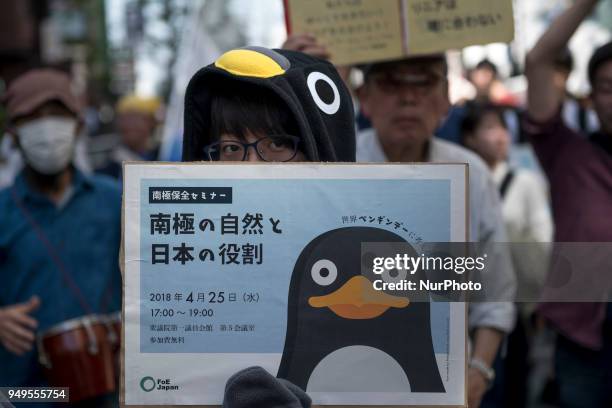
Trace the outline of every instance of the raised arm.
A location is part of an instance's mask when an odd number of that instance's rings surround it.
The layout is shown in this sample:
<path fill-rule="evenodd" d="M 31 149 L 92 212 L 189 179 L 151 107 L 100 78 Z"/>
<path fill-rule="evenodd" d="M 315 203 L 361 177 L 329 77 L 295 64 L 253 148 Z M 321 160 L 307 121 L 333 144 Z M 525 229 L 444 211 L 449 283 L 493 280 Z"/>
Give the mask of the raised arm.
<path fill-rule="evenodd" d="M 555 70 L 554 61 L 557 56 L 568 43 L 570 39 L 580 24 L 592 11 L 599 0 L 577 0 L 574 4 L 560 15 L 549 27 L 526 57 L 526 73 L 528 81 L 528 112 L 531 118 L 539 122 L 545 122 L 554 116 L 562 102 L 560 94 L 556 91 L 553 80 Z"/>

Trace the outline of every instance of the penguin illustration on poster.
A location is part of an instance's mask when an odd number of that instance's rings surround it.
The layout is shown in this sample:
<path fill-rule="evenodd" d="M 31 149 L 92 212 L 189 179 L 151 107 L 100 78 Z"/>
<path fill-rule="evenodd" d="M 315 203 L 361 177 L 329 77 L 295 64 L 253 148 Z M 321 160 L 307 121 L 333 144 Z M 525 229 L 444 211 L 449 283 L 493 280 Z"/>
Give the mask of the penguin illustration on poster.
<path fill-rule="evenodd" d="M 397 293 L 375 290 L 373 286 L 372 253 L 362 254 L 362 243 L 400 243 L 415 255 L 414 249 L 399 235 L 380 228 L 366 227 L 346 227 L 325 232 L 309 242 L 301 252 L 295 264 L 291 278 L 288 298 L 287 329 L 278 377 L 286 379 L 307 390 L 312 375 L 319 364 L 334 352 L 356 346 L 365 346 L 386 354 L 397 363 L 406 376 L 412 392 L 445 393 L 435 354 L 431 330 L 429 294 L 421 292 Z M 395 270 L 381 274 L 382 281 L 399 281 L 406 278 L 406 271 Z M 421 271 L 412 277 L 417 279 Z"/>

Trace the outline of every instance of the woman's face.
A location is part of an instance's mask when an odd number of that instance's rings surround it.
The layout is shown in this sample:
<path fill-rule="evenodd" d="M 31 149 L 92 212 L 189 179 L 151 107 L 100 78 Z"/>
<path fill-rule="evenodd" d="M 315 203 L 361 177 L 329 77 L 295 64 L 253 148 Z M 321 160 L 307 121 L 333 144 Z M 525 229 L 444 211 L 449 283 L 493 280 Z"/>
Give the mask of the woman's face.
<path fill-rule="evenodd" d="M 211 151 L 215 152 L 215 161 L 237 161 L 260 162 L 294 162 L 307 161 L 305 155 L 299 148 L 299 139 L 294 136 L 282 136 L 259 134 L 255 134 L 247 130 L 244 139 L 232 134 L 223 134 L 220 138 Z"/>
<path fill-rule="evenodd" d="M 510 143 L 510 134 L 501 121 L 499 116 L 495 113 L 491 112 L 484 115 L 475 131 L 473 135 L 469 137 L 467 144 L 474 150 L 489 164 L 495 164 L 507 159 Z"/>

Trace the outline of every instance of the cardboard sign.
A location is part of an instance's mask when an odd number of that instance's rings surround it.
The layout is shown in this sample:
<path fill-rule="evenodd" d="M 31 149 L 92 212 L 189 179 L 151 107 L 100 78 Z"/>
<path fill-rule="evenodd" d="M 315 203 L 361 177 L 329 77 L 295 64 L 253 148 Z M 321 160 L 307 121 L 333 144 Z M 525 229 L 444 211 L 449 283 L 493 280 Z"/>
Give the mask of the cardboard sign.
<path fill-rule="evenodd" d="M 333 62 L 338 65 L 346 65 L 396 59 L 410 55 L 439 52 L 471 45 L 498 42 L 511 42 L 514 36 L 514 20 L 511 0 L 379 0 L 375 1 L 359 0 L 284 0 L 288 33 L 311 33 L 330 50 Z"/>
<path fill-rule="evenodd" d="M 221 405 L 227 378 L 248 366 L 261 366 L 274 375 L 291 381 L 307 391 L 315 405 L 414 406 L 465 406 L 466 397 L 466 308 L 463 302 L 430 302 L 429 293 L 379 290 L 374 283 L 402 279 L 373 273 L 370 244 L 384 245 L 382 251 L 419 253 L 422 243 L 466 241 L 466 165 L 334 164 L 173 164 L 145 163 L 124 165 L 124 332 L 122 405 Z"/>

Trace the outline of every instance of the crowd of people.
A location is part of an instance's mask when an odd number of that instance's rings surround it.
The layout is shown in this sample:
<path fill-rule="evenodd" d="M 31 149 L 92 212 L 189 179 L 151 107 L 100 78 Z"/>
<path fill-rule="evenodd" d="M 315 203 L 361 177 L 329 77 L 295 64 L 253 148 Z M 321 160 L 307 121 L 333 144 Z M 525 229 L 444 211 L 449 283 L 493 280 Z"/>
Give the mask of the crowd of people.
<path fill-rule="evenodd" d="M 599 1 L 577 0 L 548 27 L 526 58 L 527 98 L 525 106 L 505 88 L 494 64 L 485 59 L 466 75 L 476 90 L 474 98 L 452 106 L 449 100 L 448 66 L 444 54 L 434 54 L 350 67 L 332 67 L 327 48 L 309 34 L 292 34 L 278 51 L 251 48 L 272 58 L 285 70 L 316 68 L 326 72 L 350 107 L 332 121 L 308 105 L 307 98 L 298 98 L 299 110 L 260 82 L 231 75 L 213 63 L 195 74 L 186 92 L 183 161 L 350 162 L 469 163 L 469 240 L 486 245 L 505 242 L 530 244 L 543 260 L 554 252 L 554 242 L 612 242 L 612 41 L 596 49 L 588 66 L 592 111 L 566 93 L 566 82 L 574 66 L 567 45 L 574 32 Z M 84 129 L 83 109 L 72 91 L 69 75 L 53 69 L 32 69 L 9 83 L 4 99 L 8 119 L 2 153 L 10 143 L 19 156 L 0 162 L 0 181 L 5 184 L 0 197 L 0 386 L 36 386 L 48 384 L 41 360 L 41 339 L 67 322 L 83 322 L 83 316 L 111 316 L 122 308 L 120 265 L 122 161 L 157 159 L 159 141 L 157 135 L 162 109 L 159 99 L 126 94 L 116 105 L 116 131 L 112 145 L 90 170 L 74 152 Z M 467 387 L 468 407 L 612 407 L 612 302 L 524 302 L 492 301 L 470 303 L 468 317 L 470 351 Z M 527 288 L 533 300 L 558 271 L 554 263 L 534 262 L 512 246 L 490 245 L 495 254 L 494 276 L 486 283 L 502 299 L 512 298 L 518 287 Z M 283 401 L 280 406 L 310 406 L 310 398 L 295 386 L 252 369 L 231 378 L 226 407 L 270 406 L 270 401 Z M 510 161 L 510 151 L 519 144 L 531 145 L 543 173 L 520 167 Z M 240 381 L 262 385 L 261 405 L 244 405 L 245 398 L 238 398 Z M 117 390 L 82 402 L 82 406 L 117 406 Z M 364 81 L 356 87 L 347 80 L 350 69 L 360 70 Z M 609 271 L 600 270 L 602 286 L 609 283 Z"/>

